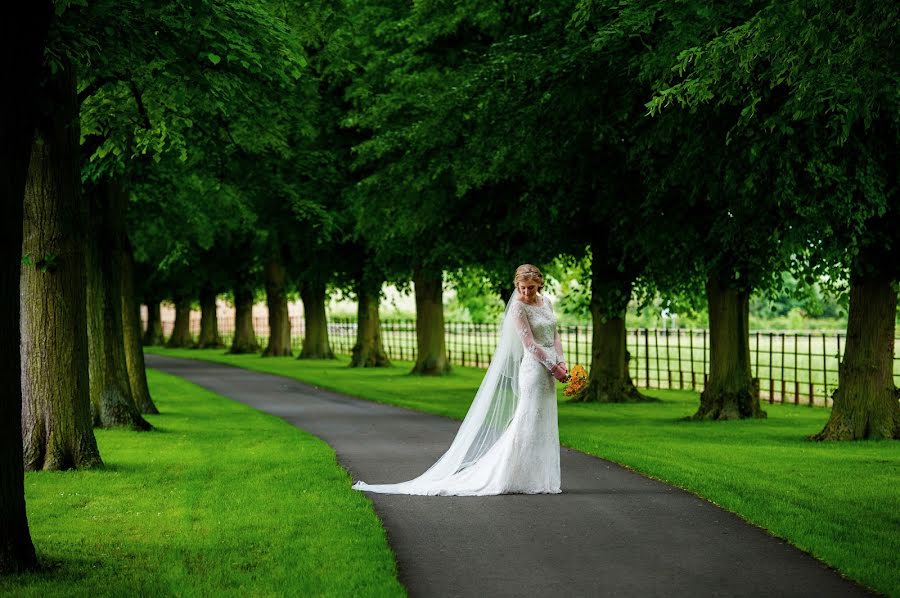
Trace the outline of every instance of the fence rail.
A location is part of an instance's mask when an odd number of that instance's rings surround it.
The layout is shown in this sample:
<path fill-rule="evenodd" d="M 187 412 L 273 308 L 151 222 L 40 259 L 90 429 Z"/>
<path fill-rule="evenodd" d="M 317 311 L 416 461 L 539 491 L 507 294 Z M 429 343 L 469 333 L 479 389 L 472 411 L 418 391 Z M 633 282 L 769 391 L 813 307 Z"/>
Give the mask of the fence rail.
<path fill-rule="evenodd" d="M 751 371 L 759 381 L 761 399 L 771 402 L 830 406 L 830 395 L 837 386 L 839 369 L 847 336 L 841 332 L 814 332 L 756 331 L 750 333 Z M 629 370 L 635 385 L 645 388 L 703 390 L 708 375 L 709 359 L 709 335 L 706 329 L 651 329 L 641 328 L 626 331 L 626 346 L 629 353 Z M 447 322 L 445 328 L 448 357 L 453 365 L 487 367 L 498 340 L 499 325 Z M 382 337 L 385 349 L 390 359 L 415 360 L 417 346 L 414 320 L 382 320 Z M 559 328 L 567 360 L 570 365 L 579 363 L 589 367 L 591 358 L 592 325 L 566 325 Z M 330 343 L 336 354 L 349 354 L 356 340 L 356 319 L 332 318 L 328 323 Z M 304 333 L 303 317 L 293 316 L 291 320 L 292 349 L 299 351 Z M 230 344 L 234 329 L 234 318 L 219 318 L 219 329 L 224 343 Z M 253 324 L 259 341 L 264 347 L 269 333 L 267 318 L 253 318 Z M 900 385 L 900 337 L 895 342 L 893 375 L 896 384 Z M 192 314 L 190 330 L 196 339 L 199 332 L 199 315 Z M 166 336 L 171 335 L 172 321 L 163 321 L 163 331 Z"/>

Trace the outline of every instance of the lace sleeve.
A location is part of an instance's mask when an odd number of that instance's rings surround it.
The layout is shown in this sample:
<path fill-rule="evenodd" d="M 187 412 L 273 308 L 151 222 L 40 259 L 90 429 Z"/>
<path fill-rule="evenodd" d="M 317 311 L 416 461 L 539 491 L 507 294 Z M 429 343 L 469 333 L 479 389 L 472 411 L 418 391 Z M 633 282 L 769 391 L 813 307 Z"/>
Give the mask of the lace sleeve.
<path fill-rule="evenodd" d="M 557 354 L 561 362 L 565 362 L 564 353 L 562 345 L 561 337 L 558 326 L 556 326 L 555 331 L 554 341 L 554 345 Z M 551 302 L 549 300 L 545 299 L 552 312 L 553 307 Z"/>
<path fill-rule="evenodd" d="M 516 305 L 514 314 L 516 331 L 526 351 L 530 353 L 550 371 L 558 363 L 552 359 L 543 348 L 535 343 L 531 328 L 524 307 Z"/>

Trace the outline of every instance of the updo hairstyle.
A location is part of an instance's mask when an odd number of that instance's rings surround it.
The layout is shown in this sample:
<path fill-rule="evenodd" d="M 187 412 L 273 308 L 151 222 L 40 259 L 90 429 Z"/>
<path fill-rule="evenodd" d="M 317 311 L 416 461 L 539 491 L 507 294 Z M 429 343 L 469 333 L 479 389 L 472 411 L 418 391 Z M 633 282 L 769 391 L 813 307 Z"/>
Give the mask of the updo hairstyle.
<path fill-rule="evenodd" d="M 538 283 L 538 293 L 544 288 L 544 279 L 542 273 L 536 266 L 529 264 L 523 264 L 516 269 L 514 280 L 514 285 L 517 290 L 520 281 L 534 281 Z"/>

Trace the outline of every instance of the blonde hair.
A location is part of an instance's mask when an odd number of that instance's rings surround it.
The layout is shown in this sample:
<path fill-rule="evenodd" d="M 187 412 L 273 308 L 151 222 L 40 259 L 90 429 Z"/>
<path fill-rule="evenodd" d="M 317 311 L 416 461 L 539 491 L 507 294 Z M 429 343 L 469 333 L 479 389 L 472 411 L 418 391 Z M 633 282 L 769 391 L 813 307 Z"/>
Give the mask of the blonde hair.
<path fill-rule="evenodd" d="M 527 280 L 536 281 L 539 285 L 538 289 L 539 293 L 544 287 L 544 279 L 542 273 L 536 266 L 529 264 L 522 264 L 516 270 L 514 280 L 514 285 L 517 289 L 519 282 Z"/>

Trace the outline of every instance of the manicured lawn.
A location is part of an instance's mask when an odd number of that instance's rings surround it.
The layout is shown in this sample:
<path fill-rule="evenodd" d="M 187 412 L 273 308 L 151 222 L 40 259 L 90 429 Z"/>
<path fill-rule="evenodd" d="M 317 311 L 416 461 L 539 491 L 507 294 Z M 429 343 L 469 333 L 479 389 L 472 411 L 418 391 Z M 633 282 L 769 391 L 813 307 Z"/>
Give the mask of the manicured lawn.
<path fill-rule="evenodd" d="M 157 429 L 147 433 L 99 429 L 96 436 L 107 468 L 95 471 L 27 473 L 26 496 L 32 535 L 45 571 L 0 579 L 0 594 L 14 596 L 351 596 L 405 596 L 405 591 L 396 578 L 396 564 L 380 523 L 364 495 L 350 489 L 350 479 L 326 443 L 276 418 L 256 411 L 169 375 L 149 370 L 151 391 L 162 414 L 147 417 Z"/>
<path fill-rule="evenodd" d="M 839 443 L 811 443 L 803 438 L 820 430 L 829 416 L 829 409 L 765 404 L 769 417 L 765 420 L 714 423 L 677 421 L 696 410 L 698 394 L 684 391 L 647 391 L 663 402 L 637 405 L 601 405 L 564 403 L 560 385 L 559 421 L 561 441 L 566 446 L 608 459 L 702 496 L 812 554 L 853 579 L 889 595 L 900 596 L 900 443 L 895 441 Z M 347 359 L 304 361 L 288 358 L 262 358 L 257 355 L 229 356 L 218 350 L 166 350 L 154 348 L 147 352 L 209 360 L 286 376 L 354 396 L 460 419 L 464 416 L 484 371 L 457 367 L 451 375 L 440 379 L 409 376 L 410 363 L 398 362 L 388 369 L 348 369 Z"/>

